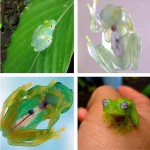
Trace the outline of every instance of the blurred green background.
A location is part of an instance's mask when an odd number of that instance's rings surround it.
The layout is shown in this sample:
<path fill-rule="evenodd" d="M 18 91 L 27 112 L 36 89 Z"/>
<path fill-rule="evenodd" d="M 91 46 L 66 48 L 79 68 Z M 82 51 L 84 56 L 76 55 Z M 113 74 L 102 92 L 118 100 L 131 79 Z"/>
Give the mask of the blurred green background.
<path fill-rule="evenodd" d="M 121 85 L 126 85 L 131 87 L 144 94 L 149 97 L 150 97 L 150 77 L 117 77 L 79 77 L 78 80 L 78 107 L 86 107 L 87 103 L 90 98 L 90 97 L 95 89 L 100 86 L 105 84 L 113 86 L 115 88 L 119 87 Z"/>

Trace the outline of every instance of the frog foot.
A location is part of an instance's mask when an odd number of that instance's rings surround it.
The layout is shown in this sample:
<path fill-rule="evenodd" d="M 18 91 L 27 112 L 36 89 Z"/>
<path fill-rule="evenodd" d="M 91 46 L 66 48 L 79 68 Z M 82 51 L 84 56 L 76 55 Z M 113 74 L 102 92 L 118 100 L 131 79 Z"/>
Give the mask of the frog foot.
<path fill-rule="evenodd" d="M 97 0 L 93 0 L 93 5 L 92 6 L 88 3 L 87 5 L 90 11 L 90 14 L 94 16 L 95 14 L 96 16 L 96 8 Z"/>
<path fill-rule="evenodd" d="M 64 131 L 65 131 L 65 127 L 61 127 L 63 128 L 58 129 L 60 130 L 54 131 L 54 129 L 51 129 L 51 132 L 54 132 L 51 134 L 51 138 L 61 138 L 61 137 L 60 133 Z"/>
<path fill-rule="evenodd" d="M 26 130 L 19 131 L 15 131 L 9 134 L 8 142 L 10 145 L 21 146 L 29 146 L 29 147 L 33 146 L 37 146 L 43 143 L 48 140 L 55 138 L 61 138 L 61 137 L 60 133 L 64 131 L 65 129 L 63 126 L 62 128 L 56 131 L 55 132 L 53 128 L 49 129 L 51 130 L 47 129 L 40 130 L 34 129 L 36 130 L 30 130 L 26 131 Z"/>
<path fill-rule="evenodd" d="M 93 5 L 92 6 L 88 3 L 87 5 L 90 11 L 91 18 L 90 23 L 90 27 L 92 32 L 97 32 L 101 31 L 101 24 L 99 14 L 96 9 L 97 0 L 93 0 Z"/>
<path fill-rule="evenodd" d="M 89 36 L 86 36 L 87 41 L 88 41 L 87 45 L 88 49 L 90 55 L 92 56 L 92 54 L 95 50 L 95 48 L 92 42 L 91 41 Z"/>
<path fill-rule="evenodd" d="M 52 80 L 52 82 L 47 86 L 50 87 L 51 87 L 56 84 L 56 80 Z"/>
<path fill-rule="evenodd" d="M 93 57 L 93 58 L 97 60 L 96 57 L 97 59 L 97 56 L 95 47 L 91 41 L 89 36 L 86 36 L 87 41 L 88 41 L 87 45 L 89 54 Z"/>

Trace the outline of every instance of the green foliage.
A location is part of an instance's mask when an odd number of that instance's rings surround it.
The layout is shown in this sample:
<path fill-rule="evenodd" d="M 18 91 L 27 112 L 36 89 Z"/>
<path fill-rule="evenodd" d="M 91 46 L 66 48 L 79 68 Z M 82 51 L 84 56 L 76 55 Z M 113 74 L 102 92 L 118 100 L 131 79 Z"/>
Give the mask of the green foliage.
<path fill-rule="evenodd" d="M 7 51 L 7 58 L 3 66 L 3 72 L 8 73 L 14 72 L 22 73 L 29 72 L 30 68 L 32 67 L 31 72 L 36 73 L 62 73 L 67 72 L 73 52 L 74 22 L 73 8 L 74 10 L 73 0 L 32 0 L 30 4 L 26 8 L 23 12 L 20 18 L 19 24 L 16 30 L 13 34 L 11 39 L 11 43 Z M 34 30 L 46 20 L 51 20 L 49 19 L 53 19 L 57 21 L 59 20 L 58 24 L 57 24 L 53 35 L 53 39 L 51 45 L 47 49 L 40 53 L 36 61 L 35 60 L 38 53 L 35 52 L 33 47 L 31 46 L 32 38 Z M 32 65 L 33 63 L 33 68 Z"/>
<path fill-rule="evenodd" d="M 0 30 L 2 27 L 2 23 L 0 23 Z"/>
<path fill-rule="evenodd" d="M 149 96 L 150 96 L 150 84 L 149 84 L 144 88 L 143 93 L 144 95 Z"/>

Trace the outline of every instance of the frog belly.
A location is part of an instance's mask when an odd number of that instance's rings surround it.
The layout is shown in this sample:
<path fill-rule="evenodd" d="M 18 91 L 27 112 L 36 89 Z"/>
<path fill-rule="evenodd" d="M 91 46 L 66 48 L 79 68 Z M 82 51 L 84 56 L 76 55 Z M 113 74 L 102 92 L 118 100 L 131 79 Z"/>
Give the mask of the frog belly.
<path fill-rule="evenodd" d="M 31 123 L 34 119 L 35 121 L 35 119 L 37 116 L 41 111 L 42 110 L 38 107 L 36 107 L 33 109 L 34 113 L 35 114 L 30 115 L 32 114 L 28 114 L 24 116 L 18 120 L 17 120 L 12 129 L 15 130 L 19 129 L 23 127 L 28 127 Z"/>

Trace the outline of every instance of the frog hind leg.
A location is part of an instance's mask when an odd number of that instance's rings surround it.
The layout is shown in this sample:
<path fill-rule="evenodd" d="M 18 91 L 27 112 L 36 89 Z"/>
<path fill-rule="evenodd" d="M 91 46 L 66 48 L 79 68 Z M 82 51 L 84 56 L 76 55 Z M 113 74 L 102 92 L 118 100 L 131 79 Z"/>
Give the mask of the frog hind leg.
<path fill-rule="evenodd" d="M 59 120 L 60 116 L 60 114 L 56 114 L 55 116 L 54 113 L 52 117 L 51 115 L 47 128 L 49 129 L 53 127 L 55 123 Z"/>
<path fill-rule="evenodd" d="M 15 131 L 8 136 L 8 144 L 12 145 L 21 146 L 28 146 L 32 147 L 33 146 L 37 146 L 47 141 L 48 140 L 55 138 L 61 138 L 61 137 L 60 133 L 64 131 L 66 129 L 62 128 L 56 131 L 53 130 L 55 129 L 47 130 L 49 129 L 40 130 L 34 129 L 36 130 L 30 130 L 24 131 L 26 130 L 18 131 L 20 130 L 16 131 Z"/>
<path fill-rule="evenodd" d="M 94 60 L 95 58 L 96 62 L 108 72 L 114 72 L 112 73 L 116 72 L 116 71 L 112 63 L 113 59 L 112 57 L 114 57 L 108 53 L 107 54 L 107 49 L 106 49 L 100 44 L 96 46 L 96 49 L 95 47 L 88 36 L 86 36 L 86 37 L 88 41 L 87 45 L 89 53 L 93 58 Z"/>
<path fill-rule="evenodd" d="M 130 51 L 131 59 L 130 63 L 131 62 L 132 62 L 131 65 L 131 69 L 136 70 L 137 69 L 140 55 L 141 47 L 141 42 L 139 36 L 138 37 L 137 33 L 131 33 L 129 37 L 128 43 L 127 46 L 128 51 Z"/>
<path fill-rule="evenodd" d="M 37 95 L 40 95 L 41 97 L 42 102 L 44 99 L 45 101 L 45 96 L 46 86 L 43 86 L 37 85 L 28 90 L 27 97 L 29 99 Z"/>
<path fill-rule="evenodd" d="M 22 91 L 26 91 L 26 89 L 30 87 L 31 85 L 32 87 L 32 83 L 31 82 L 25 85 L 23 85 L 15 90 L 6 100 L 3 105 L 2 114 L 1 115 L 3 118 L 6 108 L 10 106 L 17 101 L 15 101 L 16 99 L 14 98 L 16 98 L 18 94 Z"/>

